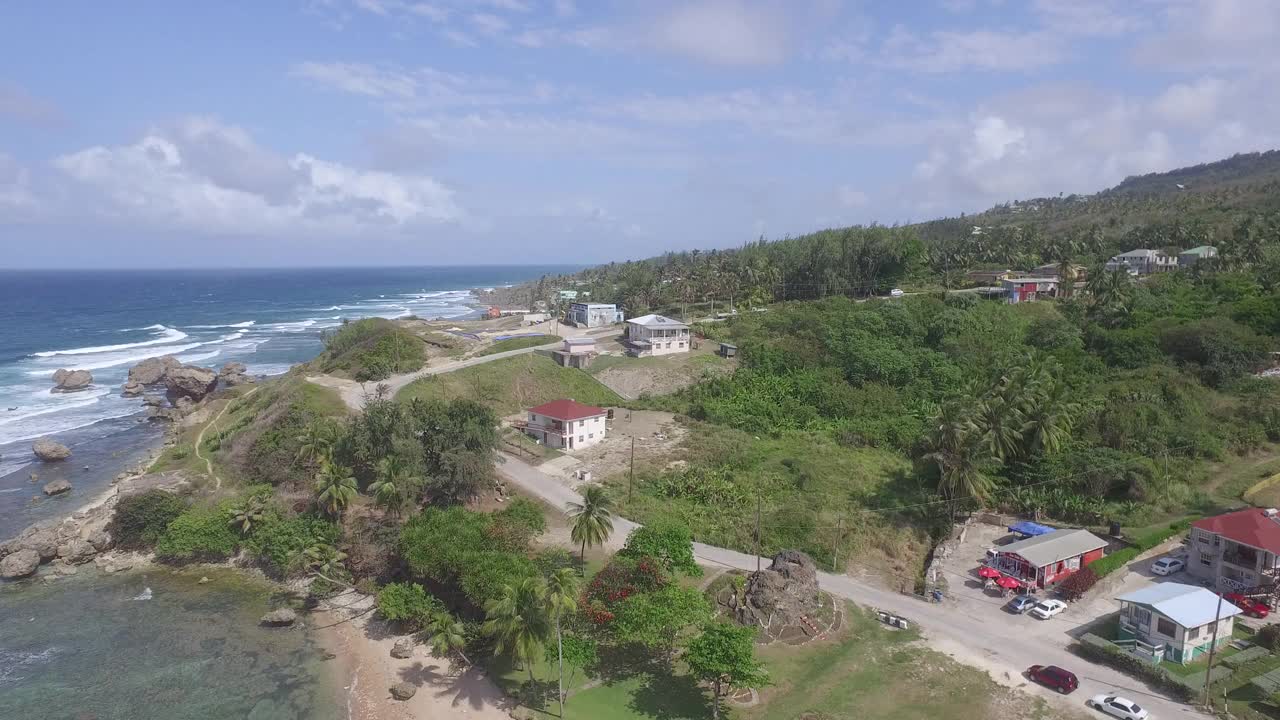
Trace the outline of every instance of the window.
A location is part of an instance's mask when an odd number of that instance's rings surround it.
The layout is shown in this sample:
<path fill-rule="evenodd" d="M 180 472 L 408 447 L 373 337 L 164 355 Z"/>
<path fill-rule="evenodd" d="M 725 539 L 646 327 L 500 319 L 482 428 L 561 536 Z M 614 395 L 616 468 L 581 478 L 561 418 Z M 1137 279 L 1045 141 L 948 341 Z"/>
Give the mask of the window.
<path fill-rule="evenodd" d="M 671 343 L 669 340 L 665 345 L 666 349 L 670 349 L 671 347 Z"/>
<path fill-rule="evenodd" d="M 1164 618 L 1157 618 L 1157 632 L 1168 637 L 1172 638 L 1176 637 L 1176 625 L 1171 620 Z"/>
<path fill-rule="evenodd" d="M 1210 554 L 1201 553 L 1200 557 L 1200 561 L 1202 565 L 1208 566 L 1212 566 L 1215 556 Z"/>
<path fill-rule="evenodd" d="M 590 433 L 586 436 L 589 438 L 594 438 L 594 434 L 592 433 Z"/>
<path fill-rule="evenodd" d="M 529 420 L 531 422 L 536 422 L 537 417 L 536 414 L 530 413 Z"/>
<path fill-rule="evenodd" d="M 579 435 L 578 438 L 578 442 L 580 442 L 580 443 L 584 441 L 584 437 L 581 435 Z"/>
<path fill-rule="evenodd" d="M 1071 571 L 1075 571 L 1079 570 L 1081 561 L 1080 557 L 1070 558 L 1067 562 L 1067 569 Z"/>
<path fill-rule="evenodd" d="M 685 343 L 683 342 L 679 342 L 678 345 L 678 347 L 682 349 L 685 347 Z"/>
<path fill-rule="evenodd" d="M 1189 628 L 1186 633 L 1186 639 L 1191 640 L 1195 639 L 1199 636 L 1201 628 L 1197 627 Z"/>
<path fill-rule="evenodd" d="M 578 427 L 581 428 L 585 427 L 585 421 L 581 420 L 578 423 Z"/>

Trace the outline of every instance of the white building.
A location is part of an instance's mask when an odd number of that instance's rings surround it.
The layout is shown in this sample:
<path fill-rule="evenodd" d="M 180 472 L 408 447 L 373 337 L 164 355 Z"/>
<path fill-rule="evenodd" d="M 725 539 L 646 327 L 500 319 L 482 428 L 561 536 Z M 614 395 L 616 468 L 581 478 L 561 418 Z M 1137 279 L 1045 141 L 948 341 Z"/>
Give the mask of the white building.
<path fill-rule="evenodd" d="M 584 354 L 596 352 L 596 342 L 594 338 L 586 336 L 581 337 L 564 338 L 561 351 L 570 354 Z"/>
<path fill-rule="evenodd" d="M 651 314 L 627 320 L 627 335 L 624 341 L 628 354 L 636 357 L 651 356 L 688 352 L 691 346 L 691 332 L 688 324 L 660 315 Z"/>
<path fill-rule="evenodd" d="M 1147 249 L 1136 249 L 1113 257 L 1105 264 L 1105 268 L 1108 272 L 1126 268 L 1131 274 L 1146 275 L 1174 270 L 1178 265 L 1178 258 L 1167 255 L 1157 250 Z"/>
<path fill-rule="evenodd" d="M 1185 664 L 1208 652 L 1214 637 L 1214 626 L 1217 622 L 1217 648 L 1231 642 L 1234 616 L 1242 612 L 1238 607 L 1202 587 L 1169 582 L 1150 585 L 1116 598 L 1121 604 L 1119 619 L 1119 642 L 1135 641 L 1137 647 L 1159 659 Z"/>
<path fill-rule="evenodd" d="M 566 316 L 566 321 L 580 327 L 592 328 L 597 327 L 602 327 L 622 322 L 624 318 L 623 313 L 617 309 L 616 304 L 586 303 L 575 303 L 571 304 Z"/>
<path fill-rule="evenodd" d="M 606 409 L 579 403 L 571 399 L 560 399 L 529 409 L 527 421 L 519 425 L 527 435 L 546 446 L 556 449 L 571 451 L 595 445 L 604 439 L 607 433 Z"/>

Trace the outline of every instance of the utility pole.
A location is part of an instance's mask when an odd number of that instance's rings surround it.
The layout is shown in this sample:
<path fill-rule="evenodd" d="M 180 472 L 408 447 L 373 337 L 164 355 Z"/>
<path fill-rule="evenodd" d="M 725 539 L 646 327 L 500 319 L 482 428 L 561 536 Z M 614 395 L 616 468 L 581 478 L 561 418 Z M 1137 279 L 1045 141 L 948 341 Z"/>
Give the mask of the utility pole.
<path fill-rule="evenodd" d="M 1204 687 L 1202 703 L 1207 707 L 1209 704 L 1209 690 L 1218 635 L 1218 631 L 1220 624 L 1223 599 L 1222 592 L 1219 592 L 1211 640 Z"/>
<path fill-rule="evenodd" d="M 761 531 L 760 527 L 761 521 L 761 494 L 757 490 L 757 503 L 755 519 L 755 554 L 757 562 L 757 573 L 761 572 L 761 559 L 760 550 Z"/>
<path fill-rule="evenodd" d="M 630 504 L 632 500 L 633 485 L 634 479 L 635 440 L 633 435 L 631 443 L 630 469 L 628 487 L 628 503 Z"/>
<path fill-rule="evenodd" d="M 837 530 L 832 549 L 833 559 L 833 572 L 839 573 L 838 554 L 839 544 L 842 537 L 843 519 L 841 516 L 838 520 Z"/>

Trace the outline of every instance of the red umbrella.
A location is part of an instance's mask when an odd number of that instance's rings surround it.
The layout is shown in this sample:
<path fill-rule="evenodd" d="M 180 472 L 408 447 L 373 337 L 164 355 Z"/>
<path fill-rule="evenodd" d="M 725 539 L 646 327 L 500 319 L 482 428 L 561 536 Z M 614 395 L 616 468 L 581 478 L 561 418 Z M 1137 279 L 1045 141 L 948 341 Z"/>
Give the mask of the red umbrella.
<path fill-rule="evenodd" d="M 1021 582 L 1013 577 L 1005 576 L 998 579 L 996 582 L 998 586 L 1008 589 L 1015 589 L 1021 586 Z"/>
<path fill-rule="evenodd" d="M 993 567 L 987 566 L 983 566 L 978 569 L 977 573 L 979 577 L 988 579 L 1000 577 L 1001 573 Z"/>

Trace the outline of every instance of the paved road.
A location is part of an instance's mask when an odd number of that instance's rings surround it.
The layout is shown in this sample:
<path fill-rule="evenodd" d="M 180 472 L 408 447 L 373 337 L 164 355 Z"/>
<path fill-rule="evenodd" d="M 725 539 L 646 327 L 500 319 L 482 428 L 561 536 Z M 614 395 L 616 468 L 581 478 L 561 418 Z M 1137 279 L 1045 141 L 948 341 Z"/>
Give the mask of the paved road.
<path fill-rule="evenodd" d="M 893 612 L 916 622 L 929 638 L 932 647 L 950 653 L 962 661 L 986 669 L 1001 683 L 1014 686 L 1020 682 L 1020 674 L 1032 664 L 1053 664 L 1072 669 L 1080 678 L 1080 688 L 1068 698 L 1029 683 L 1025 689 L 1069 709 L 1084 712 L 1083 701 L 1097 693 L 1117 692 L 1149 708 L 1153 718 L 1210 717 L 1187 705 L 1168 699 L 1130 677 L 1108 667 L 1089 663 L 1067 651 L 1072 623 L 1061 616 L 1044 622 L 1025 616 L 1010 616 L 993 623 L 991 608 L 975 605 L 989 600 L 964 594 L 935 605 L 910 596 L 883 590 L 845 575 L 818 573 L 822 589 L 861 605 Z M 512 456 L 506 455 L 498 471 L 525 490 L 558 508 L 582 498 L 563 482 Z M 702 564 L 753 571 L 758 567 L 756 556 L 694 542 L 694 554 Z M 618 517 L 610 545 L 616 547 L 637 524 Z M 767 566 L 769 559 L 760 559 Z"/>
<path fill-rule="evenodd" d="M 560 346 L 560 340 L 544 345 L 529 347 L 445 363 L 437 366 L 426 367 L 411 373 L 394 375 L 382 381 L 361 383 L 356 381 L 324 375 L 306 377 L 307 381 L 337 390 L 347 406 L 354 411 L 362 410 L 367 399 L 372 398 L 378 385 L 387 385 L 390 390 L 388 397 L 393 397 L 402 389 L 414 381 L 423 377 L 452 372 L 461 369 L 541 350 L 554 349 Z"/>

